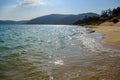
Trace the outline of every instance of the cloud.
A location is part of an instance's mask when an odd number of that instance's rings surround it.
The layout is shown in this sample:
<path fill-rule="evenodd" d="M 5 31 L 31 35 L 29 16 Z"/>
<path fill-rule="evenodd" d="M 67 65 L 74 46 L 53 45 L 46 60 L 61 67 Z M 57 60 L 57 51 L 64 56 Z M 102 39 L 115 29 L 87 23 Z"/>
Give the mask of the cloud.
<path fill-rule="evenodd" d="M 45 4 L 43 0 L 19 0 L 17 4 L 13 6 L 16 7 L 24 7 L 37 6 Z"/>

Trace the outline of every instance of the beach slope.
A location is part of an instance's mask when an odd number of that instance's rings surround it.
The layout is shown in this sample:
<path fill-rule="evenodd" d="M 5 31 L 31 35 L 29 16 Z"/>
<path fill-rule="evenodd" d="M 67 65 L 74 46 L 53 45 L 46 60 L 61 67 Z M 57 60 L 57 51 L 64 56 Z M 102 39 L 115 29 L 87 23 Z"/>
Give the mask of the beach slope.
<path fill-rule="evenodd" d="M 110 25 L 107 23 L 102 24 L 98 26 L 94 26 L 93 30 L 94 30 L 99 33 L 105 34 L 105 39 L 104 37 L 103 42 L 108 44 L 120 47 L 120 25 L 118 25 L 120 22 L 116 25 Z M 106 24 L 108 25 L 105 25 Z"/>

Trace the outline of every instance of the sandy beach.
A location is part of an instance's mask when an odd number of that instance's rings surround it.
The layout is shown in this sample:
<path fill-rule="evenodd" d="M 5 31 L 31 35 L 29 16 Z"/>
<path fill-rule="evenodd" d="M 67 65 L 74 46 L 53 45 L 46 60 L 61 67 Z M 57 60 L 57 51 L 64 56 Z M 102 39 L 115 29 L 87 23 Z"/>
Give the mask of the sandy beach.
<path fill-rule="evenodd" d="M 116 23 L 118 24 L 109 23 L 111 22 L 106 22 L 104 23 L 103 23 L 98 26 L 94 26 L 93 30 L 94 30 L 99 33 L 105 34 L 105 38 L 103 40 L 104 44 L 105 43 L 119 47 L 120 47 L 120 22 Z"/>

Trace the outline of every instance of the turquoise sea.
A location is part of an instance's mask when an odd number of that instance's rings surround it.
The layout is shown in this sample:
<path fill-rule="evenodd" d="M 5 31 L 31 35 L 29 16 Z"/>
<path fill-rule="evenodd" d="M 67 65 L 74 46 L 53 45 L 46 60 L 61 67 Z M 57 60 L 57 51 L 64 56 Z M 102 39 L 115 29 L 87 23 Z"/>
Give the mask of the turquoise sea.
<path fill-rule="evenodd" d="M 68 25 L 0 25 L 0 80 L 120 80 L 120 52 L 120 48 L 118 48 L 108 45 L 101 43 L 101 39 L 105 36 L 102 34 L 96 33 L 92 33 L 91 29 L 87 28 L 84 28 L 80 26 Z"/>

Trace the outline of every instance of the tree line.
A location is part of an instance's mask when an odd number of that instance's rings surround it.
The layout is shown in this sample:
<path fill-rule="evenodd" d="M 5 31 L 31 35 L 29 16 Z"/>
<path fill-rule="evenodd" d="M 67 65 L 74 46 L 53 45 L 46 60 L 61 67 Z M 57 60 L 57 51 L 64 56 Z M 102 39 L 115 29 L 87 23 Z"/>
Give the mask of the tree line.
<path fill-rule="evenodd" d="M 81 20 L 79 20 L 73 24 L 85 25 L 88 25 L 93 24 L 91 25 L 97 24 L 104 23 L 102 22 L 108 21 L 116 23 L 119 22 L 120 16 L 120 7 L 116 7 L 118 8 L 104 10 L 102 11 L 100 16 L 96 17 L 95 16 L 91 17 L 89 17 L 85 16 L 85 18 Z"/>

